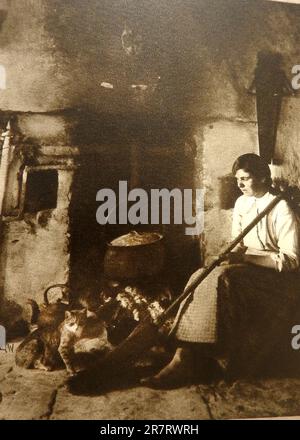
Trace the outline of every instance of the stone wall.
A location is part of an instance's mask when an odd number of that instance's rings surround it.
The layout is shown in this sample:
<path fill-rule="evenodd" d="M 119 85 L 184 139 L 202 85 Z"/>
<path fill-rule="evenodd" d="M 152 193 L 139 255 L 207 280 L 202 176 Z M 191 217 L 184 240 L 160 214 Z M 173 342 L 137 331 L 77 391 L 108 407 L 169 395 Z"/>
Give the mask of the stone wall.
<path fill-rule="evenodd" d="M 56 164 L 49 167 L 56 169 L 58 173 L 58 196 L 56 208 L 41 211 L 34 213 L 20 211 L 18 217 L 3 217 L 1 225 L 1 280 L 2 278 L 1 289 L 6 299 L 15 301 L 20 304 L 24 305 L 29 297 L 42 303 L 43 291 L 50 285 L 57 283 L 66 283 L 69 279 L 69 217 L 68 213 L 71 194 L 71 187 L 73 176 L 73 168 L 66 164 Z M 48 157 L 47 165 L 43 165 L 41 169 L 46 169 L 51 162 Z M 35 165 L 32 169 L 36 169 Z"/>

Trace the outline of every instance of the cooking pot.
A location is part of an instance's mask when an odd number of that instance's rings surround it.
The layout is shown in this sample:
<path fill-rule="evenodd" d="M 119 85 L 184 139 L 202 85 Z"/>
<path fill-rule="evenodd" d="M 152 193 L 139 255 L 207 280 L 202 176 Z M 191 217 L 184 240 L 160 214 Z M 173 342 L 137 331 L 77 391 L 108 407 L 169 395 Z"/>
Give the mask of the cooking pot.
<path fill-rule="evenodd" d="M 154 277 L 161 273 L 164 267 L 165 257 L 165 250 L 163 242 L 163 235 L 155 232 L 140 232 L 132 231 L 129 234 L 119 237 L 108 244 L 104 259 L 104 272 L 107 277 L 114 280 L 134 279 Z"/>

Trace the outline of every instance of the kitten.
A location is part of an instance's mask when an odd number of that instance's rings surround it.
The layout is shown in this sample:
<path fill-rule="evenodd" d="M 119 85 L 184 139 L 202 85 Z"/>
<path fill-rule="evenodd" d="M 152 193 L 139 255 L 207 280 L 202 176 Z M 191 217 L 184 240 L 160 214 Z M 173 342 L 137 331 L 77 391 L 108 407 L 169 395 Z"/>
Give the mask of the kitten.
<path fill-rule="evenodd" d="M 65 319 L 61 326 L 61 331 L 60 342 L 58 350 L 69 374 L 74 375 L 76 372 L 76 355 L 80 353 L 86 353 L 103 354 L 112 349 L 113 348 L 108 340 L 106 327 L 103 320 L 97 318 L 96 314 L 85 309 L 79 310 L 67 311 L 65 314 Z"/>
<path fill-rule="evenodd" d="M 30 323 L 32 331 L 23 341 L 16 350 L 16 355 L 15 360 L 17 365 L 24 368 L 37 368 L 49 371 L 62 366 L 62 362 L 58 352 L 58 348 L 60 341 L 60 325 L 64 320 L 65 312 L 69 307 L 65 300 L 64 296 L 55 303 L 50 303 L 48 297 L 49 287 L 44 294 L 44 303 L 39 307 L 35 300 L 30 299 L 26 302 L 31 306 L 31 319 Z M 50 287 L 60 287 L 63 285 L 55 285 Z"/>
<path fill-rule="evenodd" d="M 60 341 L 60 326 L 63 319 L 60 318 L 54 315 L 50 323 L 50 315 L 47 315 L 47 319 L 48 325 L 42 325 L 30 333 L 22 342 L 18 347 L 16 351 L 15 361 L 18 366 L 25 368 L 36 368 L 43 369 L 50 371 L 62 365 L 62 362 L 58 352 L 58 348 Z M 45 323 L 44 318 L 42 318 L 41 322 Z"/>
<path fill-rule="evenodd" d="M 17 348 L 15 358 L 16 365 L 28 369 L 33 368 L 35 363 L 40 359 L 43 353 L 43 344 L 41 340 L 38 335 L 36 330 L 29 335 L 30 337 L 27 336 Z"/>

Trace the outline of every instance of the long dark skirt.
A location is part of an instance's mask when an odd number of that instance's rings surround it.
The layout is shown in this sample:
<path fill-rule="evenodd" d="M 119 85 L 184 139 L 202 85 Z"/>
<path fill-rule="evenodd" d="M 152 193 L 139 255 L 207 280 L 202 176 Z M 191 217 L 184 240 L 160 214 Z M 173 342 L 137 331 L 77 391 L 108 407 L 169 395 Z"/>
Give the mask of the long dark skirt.
<path fill-rule="evenodd" d="M 294 353 L 291 345 L 292 335 L 291 330 L 294 325 L 300 324 L 300 272 L 285 272 L 279 273 L 274 270 L 245 264 L 239 264 L 220 267 L 213 271 L 203 283 L 195 289 L 193 297 L 182 305 L 177 315 L 172 332 L 178 340 L 197 343 L 214 344 L 219 354 L 227 359 L 231 369 L 238 374 L 255 374 L 265 369 L 266 373 L 286 367 L 299 358 L 298 366 L 300 372 L 300 353 Z M 190 282 L 194 277 L 199 271 L 192 276 Z"/>

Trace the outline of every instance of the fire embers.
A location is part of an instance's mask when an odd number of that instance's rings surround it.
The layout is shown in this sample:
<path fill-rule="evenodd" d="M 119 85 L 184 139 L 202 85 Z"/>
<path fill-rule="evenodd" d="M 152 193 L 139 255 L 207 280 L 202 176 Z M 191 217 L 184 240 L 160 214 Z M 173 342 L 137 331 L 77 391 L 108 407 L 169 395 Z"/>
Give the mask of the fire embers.
<path fill-rule="evenodd" d="M 113 345 L 117 345 L 127 337 L 139 322 L 150 316 L 154 321 L 168 306 L 171 302 L 172 296 L 168 287 L 157 285 L 139 287 L 132 285 L 124 285 L 116 283 L 110 288 L 106 289 L 101 298 L 105 306 L 110 306 L 111 310 L 110 318 L 107 321 L 108 339 Z M 171 325 L 170 320 L 164 325 L 164 330 L 167 332 Z"/>

